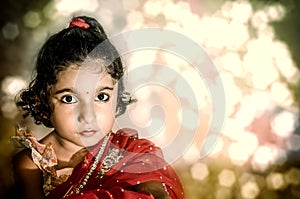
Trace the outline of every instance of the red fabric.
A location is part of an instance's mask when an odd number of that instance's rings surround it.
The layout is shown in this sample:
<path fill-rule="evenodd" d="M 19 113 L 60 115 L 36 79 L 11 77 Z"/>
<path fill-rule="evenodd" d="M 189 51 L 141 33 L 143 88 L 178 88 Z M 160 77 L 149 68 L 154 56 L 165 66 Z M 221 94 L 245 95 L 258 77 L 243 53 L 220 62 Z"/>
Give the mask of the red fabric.
<path fill-rule="evenodd" d="M 86 29 L 90 27 L 90 25 L 86 23 L 83 19 L 79 18 L 74 18 L 70 24 L 69 23 L 69 28 L 76 27 L 83 28 L 81 29 Z"/>
<path fill-rule="evenodd" d="M 107 155 L 109 148 L 117 148 L 123 151 L 123 158 L 118 162 L 101 178 L 96 178 L 102 159 L 98 164 L 97 168 L 91 176 L 87 183 L 79 194 L 75 194 L 75 189 L 89 170 L 89 166 L 93 163 L 93 157 L 102 145 L 102 141 L 84 157 L 82 162 L 74 168 L 73 173 L 66 182 L 60 185 L 50 192 L 47 198 L 52 199 L 62 198 L 75 199 L 82 199 L 86 198 L 91 199 L 107 199 L 119 199 L 130 198 L 153 199 L 155 198 L 147 192 L 136 192 L 132 189 L 135 185 L 146 182 L 155 180 L 164 183 L 167 191 L 171 198 L 176 199 L 184 198 L 183 191 L 180 181 L 172 167 L 170 166 L 163 160 L 161 150 L 148 140 L 144 139 L 137 139 L 137 132 L 131 129 L 118 130 L 115 134 L 111 134 L 109 145 L 103 153 Z M 103 159 L 105 155 L 101 158 Z"/>

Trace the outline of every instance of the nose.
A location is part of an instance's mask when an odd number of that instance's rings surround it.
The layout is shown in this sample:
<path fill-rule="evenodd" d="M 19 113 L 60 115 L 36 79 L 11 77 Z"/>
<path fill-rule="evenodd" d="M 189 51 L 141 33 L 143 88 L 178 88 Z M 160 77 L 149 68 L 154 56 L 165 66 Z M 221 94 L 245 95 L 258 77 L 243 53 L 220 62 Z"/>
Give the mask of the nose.
<path fill-rule="evenodd" d="M 77 108 L 79 109 L 78 112 L 78 121 L 82 123 L 91 123 L 95 121 L 95 112 L 93 103 L 89 103 L 87 102 L 85 103 L 81 103 L 79 107 Z"/>

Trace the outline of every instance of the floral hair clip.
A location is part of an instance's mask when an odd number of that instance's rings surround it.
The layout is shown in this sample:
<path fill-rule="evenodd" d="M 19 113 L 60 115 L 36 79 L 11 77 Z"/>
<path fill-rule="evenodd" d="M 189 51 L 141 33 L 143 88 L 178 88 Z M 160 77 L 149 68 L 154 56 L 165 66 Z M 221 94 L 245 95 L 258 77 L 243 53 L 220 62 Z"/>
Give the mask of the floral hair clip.
<path fill-rule="evenodd" d="M 78 27 L 82 29 L 87 29 L 91 26 L 85 22 L 82 18 L 76 17 L 78 18 L 74 18 L 70 23 L 68 28 L 77 27 Z"/>

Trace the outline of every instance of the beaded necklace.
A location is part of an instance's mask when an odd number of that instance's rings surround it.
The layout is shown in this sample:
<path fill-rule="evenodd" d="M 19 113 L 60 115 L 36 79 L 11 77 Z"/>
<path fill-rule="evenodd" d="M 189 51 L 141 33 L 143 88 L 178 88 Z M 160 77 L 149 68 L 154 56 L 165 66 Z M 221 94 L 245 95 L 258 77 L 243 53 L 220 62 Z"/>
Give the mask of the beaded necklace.
<path fill-rule="evenodd" d="M 108 133 L 104 139 L 100 149 L 97 154 L 96 153 L 95 159 L 89 170 L 89 171 L 85 176 L 81 182 L 77 187 L 75 190 L 75 193 L 77 194 L 81 193 L 80 192 L 87 183 L 90 177 L 93 173 L 95 169 L 96 169 L 101 157 L 103 157 L 102 156 L 107 144 L 111 133 Z"/>

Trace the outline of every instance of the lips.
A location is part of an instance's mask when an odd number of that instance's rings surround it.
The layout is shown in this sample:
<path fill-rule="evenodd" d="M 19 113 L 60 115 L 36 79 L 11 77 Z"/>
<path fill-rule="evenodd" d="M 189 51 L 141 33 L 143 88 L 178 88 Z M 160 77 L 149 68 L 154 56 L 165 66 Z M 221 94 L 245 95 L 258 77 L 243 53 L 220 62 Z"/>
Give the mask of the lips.
<path fill-rule="evenodd" d="M 79 133 L 81 136 L 88 137 L 92 136 L 97 133 L 96 132 L 95 130 L 86 130 L 88 131 L 83 131 Z"/>

